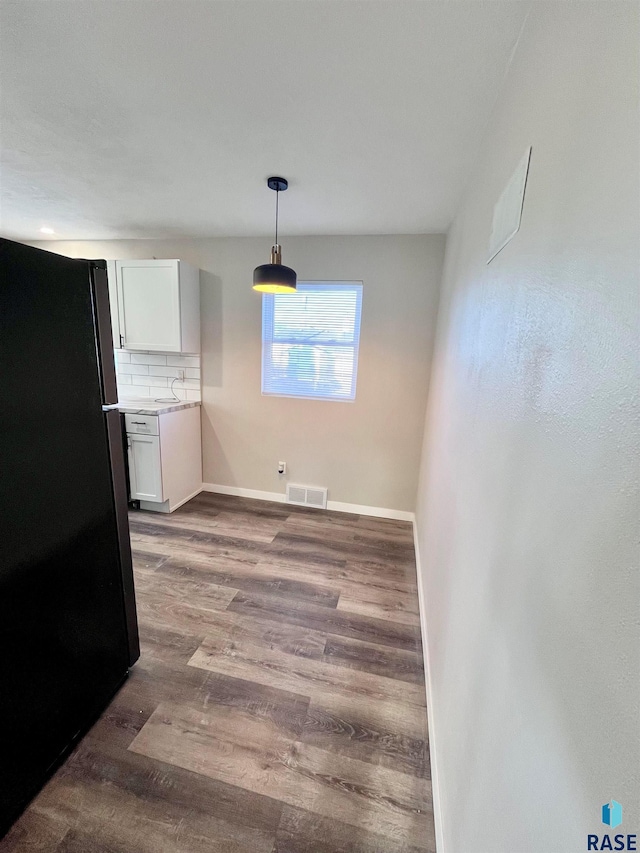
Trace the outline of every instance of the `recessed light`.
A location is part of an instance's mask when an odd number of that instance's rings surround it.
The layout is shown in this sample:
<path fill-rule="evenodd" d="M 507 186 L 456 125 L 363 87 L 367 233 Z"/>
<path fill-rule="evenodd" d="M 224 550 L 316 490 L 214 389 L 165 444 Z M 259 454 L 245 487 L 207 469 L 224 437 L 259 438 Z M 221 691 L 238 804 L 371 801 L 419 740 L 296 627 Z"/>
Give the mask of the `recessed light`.
<path fill-rule="evenodd" d="M 40 228 L 40 232 L 44 234 L 52 235 L 56 233 L 55 232 L 54 229 L 45 226 Z"/>

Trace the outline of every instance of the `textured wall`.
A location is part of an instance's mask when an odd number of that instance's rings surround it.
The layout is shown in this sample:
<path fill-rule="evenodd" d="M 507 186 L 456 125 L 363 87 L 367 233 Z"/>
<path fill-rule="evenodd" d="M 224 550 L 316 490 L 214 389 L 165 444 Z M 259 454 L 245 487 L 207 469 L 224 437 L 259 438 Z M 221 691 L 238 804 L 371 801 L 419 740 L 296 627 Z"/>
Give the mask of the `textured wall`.
<path fill-rule="evenodd" d="M 637 495 L 638 451 L 637 413 L 638 247 L 638 3 L 534 3 L 472 177 L 449 235 L 418 501 L 418 521 L 433 703 L 432 736 L 435 741 L 446 853 L 576 853 L 587 849 L 586 833 L 602 833 L 600 806 L 613 797 L 625 806 L 623 832 L 639 832 L 638 602 Z M 529 144 L 533 150 L 521 230 L 489 266 L 486 261 L 493 204 Z"/>
<path fill-rule="evenodd" d="M 362 280 L 364 284 L 356 402 L 331 402 L 261 396 L 261 297 L 251 289 L 253 267 L 269 260 L 270 241 L 265 238 L 222 238 L 206 240 L 77 242 L 46 241 L 41 247 L 71 256 L 113 258 L 178 257 L 201 268 L 203 436 L 204 479 L 207 483 L 284 493 L 286 480 L 328 487 L 330 500 L 408 511 L 414 510 L 421 444 L 445 238 L 441 235 L 283 238 L 284 263 L 295 268 L 301 280 Z M 287 461 L 287 477 L 277 476 L 277 461 Z"/>

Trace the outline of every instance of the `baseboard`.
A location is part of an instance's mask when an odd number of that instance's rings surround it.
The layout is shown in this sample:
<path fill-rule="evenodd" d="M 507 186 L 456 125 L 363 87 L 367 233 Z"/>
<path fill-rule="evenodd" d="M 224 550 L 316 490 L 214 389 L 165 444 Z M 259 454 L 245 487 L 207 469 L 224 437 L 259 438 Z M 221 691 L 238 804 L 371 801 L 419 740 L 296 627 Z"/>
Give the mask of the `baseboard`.
<path fill-rule="evenodd" d="M 358 505 L 349 503 L 327 500 L 327 509 L 340 512 L 351 513 L 376 517 L 414 522 L 414 513 L 406 511 L 363 505 Z"/>
<path fill-rule="evenodd" d="M 201 492 L 203 490 L 201 486 L 189 495 L 175 504 L 171 508 L 171 512 L 172 512 L 186 503 Z"/>
<path fill-rule="evenodd" d="M 226 495 L 243 497 L 266 501 L 281 502 L 285 502 L 285 497 L 284 493 L 277 493 L 244 488 L 207 483 L 203 483 L 202 491 L 216 493 Z"/>
<path fill-rule="evenodd" d="M 140 509 L 144 510 L 170 514 L 197 495 L 202 491 L 202 488 L 200 487 L 183 499 L 172 505 L 168 499 L 162 502 L 150 501 L 139 501 Z"/>
<path fill-rule="evenodd" d="M 372 506 L 354 504 L 328 500 L 326 509 L 334 511 L 413 522 L 415 517 L 413 512 L 392 509 Z M 285 503 L 285 494 L 208 483 L 203 483 L 202 491 L 275 502 Z"/>
<path fill-rule="evenodd" d="M 420 621 L 424 662 L 426 696 L 429 732 L 429 748 L 436 847 L 437 853 L 445 853 L 444 838 L 437 757 L 434 708 L 428 644 L 428 637 L 426 625 L 426 612 L 417 529 L 417 524 L 414 517 L 413 524 L 413 532 L 416 566 Z"/>

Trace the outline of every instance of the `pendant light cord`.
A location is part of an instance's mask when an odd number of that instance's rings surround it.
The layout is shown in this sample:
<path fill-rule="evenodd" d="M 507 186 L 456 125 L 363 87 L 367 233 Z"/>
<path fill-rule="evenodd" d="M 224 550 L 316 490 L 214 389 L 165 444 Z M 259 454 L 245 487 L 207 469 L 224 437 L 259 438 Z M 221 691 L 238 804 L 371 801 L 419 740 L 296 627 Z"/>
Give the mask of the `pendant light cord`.
<path fill-rule="evenodd" d="M 278 209 L 279 193 L 279 189 L 276 189 L 276 210 L 275 233 L 275 245 L 279 244 L 278 243 Z"/>

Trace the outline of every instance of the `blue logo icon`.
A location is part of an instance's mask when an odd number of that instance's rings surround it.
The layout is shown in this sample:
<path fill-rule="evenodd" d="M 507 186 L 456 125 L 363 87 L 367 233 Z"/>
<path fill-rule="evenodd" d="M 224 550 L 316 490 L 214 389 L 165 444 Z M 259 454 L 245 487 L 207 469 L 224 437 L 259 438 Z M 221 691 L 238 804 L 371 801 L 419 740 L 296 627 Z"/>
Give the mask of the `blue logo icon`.
<path fill-rule="evenodd" d="M 602 806 L 602 823 L 613 828 L 619 826 L 622 822 L 622 805 L 613 799 L 611 803 L 607 803 Z"/>

